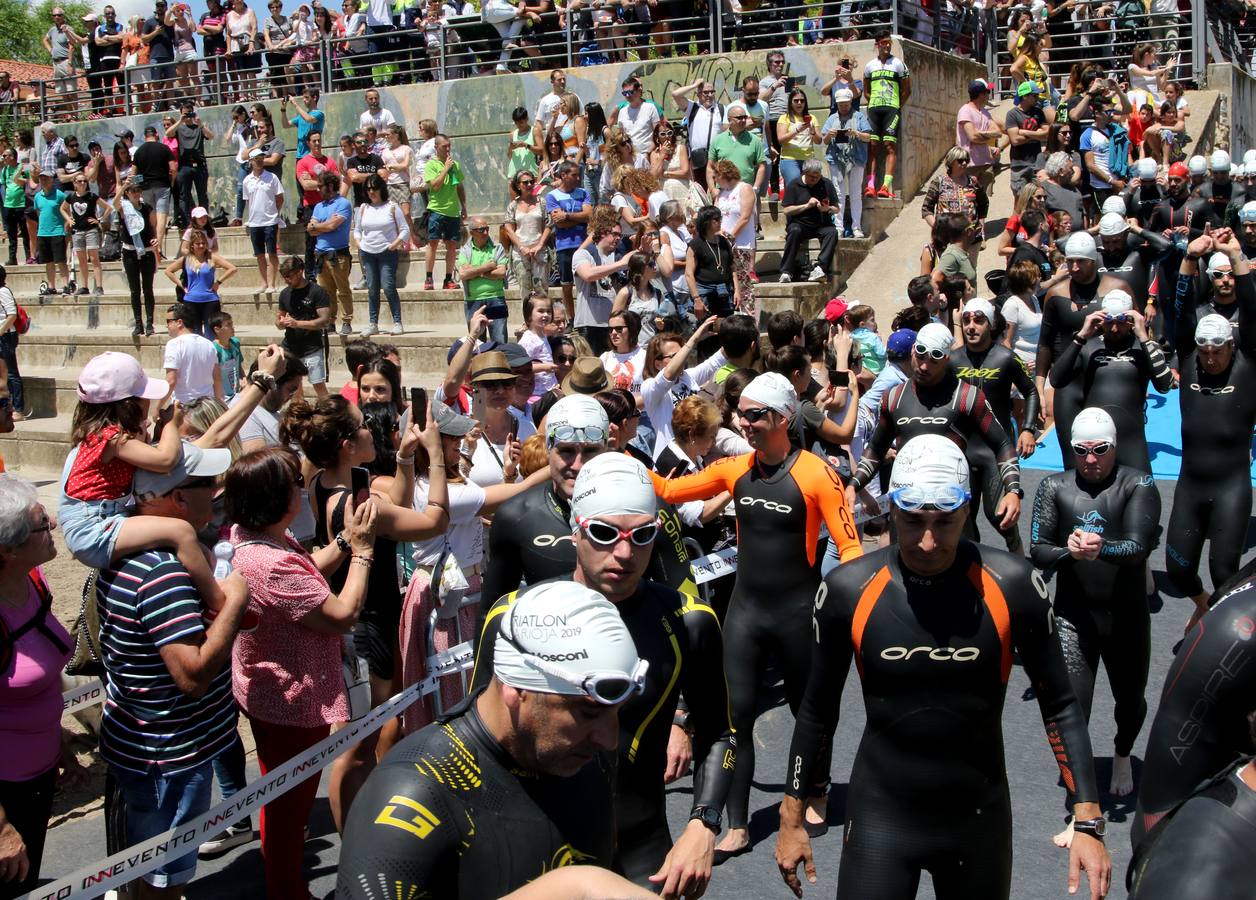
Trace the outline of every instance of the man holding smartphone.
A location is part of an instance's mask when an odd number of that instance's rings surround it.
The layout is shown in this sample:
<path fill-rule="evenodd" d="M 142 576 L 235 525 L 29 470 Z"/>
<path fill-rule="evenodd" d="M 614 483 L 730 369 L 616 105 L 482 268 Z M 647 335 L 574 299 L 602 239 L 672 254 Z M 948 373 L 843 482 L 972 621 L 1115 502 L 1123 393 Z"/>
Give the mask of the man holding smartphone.
<path fill-rule="evenodd" d="M 214 133 L 200 121 L 192 101 L 186 100 L 180 103 L 181 116 L 178 121 L 166 130 L 166 138 L 177 138 L 178 148 L 176 183 L 180 200 L 179 210 L 185 213 L 197 206 L 208 209 L 208 169 L 204 149 L 205 141 L 214 139 Z M 187 227 L 188 221 L 178 221 L 179 228 Z M 193 187 L 195 188 L 197 203 L 192 203 Z"/>
<path fill-rule="evenodd" d="M 793 280 L 797 264 L 796 259 L 800 249 L 805 248 L 811 239 L 819 240 L 821 247 L 820 257 L 808 276 L 808 280 L 822 282 L 826 280 L 831 269 L 838 242 L 838 232 L 833 222 L 833 212 L 840 209 L 835 189 L 831 181 L 822 177 L 822 162 L 813 158 L 802 162 L 802 175 L 786 186 L 781 205 L 781 211 L 786 216 L 787 230 L 781 265 L 780 282 L 785 283 Z"/>
<path fill-rule="evenodd" d="M 465 291 L 465 312 L 468 323 L 475 311 L 483 307 L 489 320 L 488 328 L 490 339 L 499 343 L 507 342 L 507 308 L 504 289 L 508 255 L 503 247 L 492 240 L 488 224 L 481 215 L 471 219 L 469 240 L 459 251 L 456 262 L 460 279 Z"/>

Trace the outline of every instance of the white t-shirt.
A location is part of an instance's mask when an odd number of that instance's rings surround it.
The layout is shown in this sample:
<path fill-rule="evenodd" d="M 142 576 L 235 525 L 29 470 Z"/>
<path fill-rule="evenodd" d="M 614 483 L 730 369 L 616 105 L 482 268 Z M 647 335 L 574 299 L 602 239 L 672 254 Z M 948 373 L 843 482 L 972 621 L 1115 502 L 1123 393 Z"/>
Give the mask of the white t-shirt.
<path fill-rule="evenodd" d="M 276 198 L 285 194 L 280 179 L 272 173 L 264 170 L 260 175 L 251 172 L 243 179 L 242 189 L 247 208 L 247 213 L 244 225 L 251 227 L 265 227 L 279 224 L 281 220 Z"/>
<path fill-rule="evenodd" d="M 713 104 L 708 110 L 699 103 L 694 103 L 689 109 L 688 136 L 688 145 L 691 155 L 694 150 L 707 148 L 710 140 L 714 139 L 720 132 L 724 124 L 724 116 L 719 104 Z"/>
<path fill-rule="evenodd" d="M 611 200 L 611 206 L 619 210 L 628 209 L 629 215 L 640 216 L 643 212 L 648 214 L 648 210 L 640 210 L 634 198 L 621 191 L 615 193 Z M 630 223 L 623 218 L 622 213 L 618 223 L 625 238 L 631 238 L 637 233 L 638 226 Z"/>
<path fill-rule="evenodd" d="M 609 378 L 611 387 L 626 389 L 637 395 L 641 390 L 645 360 L 645 348 L 638 347 L 627 353 L 620 353 L 613 351 L 605 351 L 600 358 Z"/>
<path fill-rule="evenodd" d="M 253 411 L 242 426 L 238 436 L 242 444 L 255 440 L 263 440 L 266 447 L 279 446 L 279 431 L 278 416 L 259 404 Z M 237 394 L 228 405 L 233 406 L 240 401 L 241 394 Z"/>
<path fill-rule="evenodd" d="M 367 21 L 368 27 L 375 26 L 392 26 L 392 4 L 387 0 L 368 0 L 367 9 Z"/>
<path fill-rule="evenodd" d="M 460 566 L 465 567 L 478 564 L 482 561 L 484 529 L 478 518 L 486 498 L 483 488 L 476 483 L 448 483 L 449 515 L 450 526 L 445 534 L 414 543 L 414 561 L 420 565 L 433 565 L 448 543 Z M 430 484 L 427 478 L 419 477 L 416 481 L 414 497 L 414 508 L 420 512 L 426 509 Z"/>
<path fill-rule="evenodd" d="M 577 291 L 577 300 L 573 326 L 582 327 L 607 327 L 616 291 L 610 274 L 590 282 L 584 281 L 577 272 L 575 276 L 575 284 Z M 576 251 L 572 259 L 573 271 L 586 264 L 597 266 L 608 265 L 616 260 L 616 255 L 612 253 L 603 255 L 595 245 L 591 244 Z"/>
<path fill-rule="evenodd" d="M 536 122 L 539 122 L 543 130 L 548 129 L 550 124 L 550 117 L 556 108 L 560 106 L 563 97 L 550 91 L 539 99 L 536 110 Z M 556 127 L 560 128 L 566 123 L 567 117 L 561 110 L 555 122 Z"/>
<path fill-rule="evenodd" d="M 202 336 L 193 334 L 183 334 L 170 340 L 165 346 L 163 368 L 176 371 L 178 375 L 174 391 L 174 398 L 181 403 L 189 403 L 198 398 L 214 396 L 213 376 L 218 364 L 217 353 L 212 342 Z"/>
<path fill-rule="evenodd" d="M 369 126 L 374 126 L 378 134 L 382 133 L 383 129 L 389 125 L 394 124 L 396 120 L 391 111 L 385 108 L 381 107 L 378 113 L 373 114 L 369 109 L 360 114 L 359 123 L 359 127 L 364 130 Z"/>
<path fill-rule="evenodd" d="M 660 121 L 659 111 L 652 103 L 644 102 L 635 109 L 629 105 L 620 107 L 616 123 L 623 128 L 630 139 L 637 154 L 648 153 L 653 143 L 653 130 L 656 123 Z"/>
<path fill-rule="evenodd" d="M 706 360 L 681 372 L 675 382 L 666 381 L 661 374 L 645 379 L 640 390 L 645 411 L 656 434 L 652 456 L 655 460 L 673 438 L 672 417 L 675 406 L 686 397 L 698 392 L 728 360 L 723 351 L 719 350 Z"/>
<path fill-rule="evenodd" d="M 721 213 L 721 229 L 727 233 L 735 226 L 741 215 L 741 195 L 743 191 L 752 191 L 752 187 L 740 181 L 731 189 L 719 189 L 715 202 Z M 752 212 L 745 225 L 733 237 L 733 248 L 738 249 L 754 249 L 756 240 L 756 215 Z"/>
<path fill-rule="evenodd" d="M 675 230 L 665 225 L 660 230 L 660 235 L 666 239 L 671 248 L 675 266 L 670 279 L 670 284 L 673 291 L 687 294 L 689 289 L 687 283 L 685 265 L 691 236 L 687 228 L 683 224 L 679 229 Z"/>
<path fill-rule="evenodd" d="M 1018 358 L 1032 368 L 1035 364 L 1039 341 L 1042 316 L 1041 310 L 1030 306 L 1016 294 L 1006 298 L 1001 311 L 1004 318 L 1010 325 L 1016 325 L 1014 351 Z"/>
<path fill-rule="evenodd" d="M 547 339 L 529 331 L 525 331 L 520 337 L 518 342 L 534 362 L 553 363 L 552 349 Z M 534 377 L 533 396 L 538 397 L 556 387 L 558 383 L 555 373 L 551 371 L 536 373 Z"/>
<path fill-rule="evenodd" d="M 490 442 L 486 436 L 482 436 L 476 443 L 471 462 L 472 467 L 468 477 L 474 483 L 485 488 L 490 486 L 504 483 L 505 445 Z M 523 441 L 536 432 L 532 422 L 513 407 L 508 410 L 518 422 L 518 440 Z"/>
<path fill-rule="evenodd" d="M 647 196 L 647 209 L 651 219 L 658 221 L 660 210 L 662 205 L 672 199 L 664 190 L 658 189 Z"/>

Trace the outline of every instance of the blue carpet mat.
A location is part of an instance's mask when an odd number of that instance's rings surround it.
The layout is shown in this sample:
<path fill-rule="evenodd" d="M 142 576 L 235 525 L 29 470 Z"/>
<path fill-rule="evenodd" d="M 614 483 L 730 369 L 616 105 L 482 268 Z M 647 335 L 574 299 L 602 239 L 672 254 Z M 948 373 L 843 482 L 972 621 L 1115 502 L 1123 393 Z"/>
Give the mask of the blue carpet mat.
<path fill-rule="evenodd" d="M 1165 395 L 1153 390 L 1148 395 L 1145 408 L 1146 421 L 1145 432 L 1151 458 L 1153 474 L 1156 478 L 1176 480 L 1179 476 L 1181 459 L 1181 426 L 1180 403 L 1175 390 Z M 1062 471 L 1063 465 L 1056 433 L 1053 429 L 1044 439 L 1035 453 L 1030 458 L 1021 460 L 1021 467 L 1050 471 Z M 1252 484 L 1256 487 L 1256 466 L 1252 466 Z"/>

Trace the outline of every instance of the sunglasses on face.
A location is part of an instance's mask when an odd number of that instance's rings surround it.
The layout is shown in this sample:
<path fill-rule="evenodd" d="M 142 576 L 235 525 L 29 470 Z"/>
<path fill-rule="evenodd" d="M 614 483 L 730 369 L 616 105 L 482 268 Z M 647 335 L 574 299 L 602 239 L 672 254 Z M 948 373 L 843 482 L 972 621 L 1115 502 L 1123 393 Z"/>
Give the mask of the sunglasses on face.
<path fill-rule="evenodd" d="M 976 312 L 974 313 L 965 313 L 961 315 L 961 321 L 965 324 L 972 322 L 979 324 L 983 324 L 987 322 L 986 314 L 982 312 Z"/>
<path fill-rule="evenodd" d="M 742 114 L 744 115 L 735 115 L 728 117 L 732 120 L 746 120 L 749 116 Z"/>
<path fill-rule="evenodd" d="M 922 344 L 918 343 L 914 346 L 914 351 L 917 356 L 935 361 L 941 361 L 948 358 L 948 354 L 942 350 L 930 350 Z"/>
<path fill-rule="evenodd" d="M 624 332 L 628 331 L 628 325 L 609 325 L 609 331 L 613 333 L 616 332 Z"/>
<path fill-rule="evenodd" d="M 577 522 L 583 533 L 592 542 L 603 547 L 610 547 L 622 540 L 627 540 L 637 547 L 645 547 L 654 543 L 659 527 L 657 520 L 652 522 L 626 530 L 597 519 L 581 517 Z"/>
<path fill-rule="evenodd" d="M 1076 456 L 1080 459 L 1092 454 L 1097 458 L 1102 457 L 1111 451 L 1113 445 L 1111 442 L 1103 441 L 1091 445 L 1081 444 L 1073 444 L 1072 449 Z"/>
<path fill-rule="evenodd" d="M 558 355 L 553 357 L 555 363 L 573 365 L 577 358 L 573 355 Z"/>
<path fill-rule="evenodd" d="M 483 388 L 487 391 L 506 391 L 513 390 L 515 386 L 515 379 L 499 380 L 487 383 Z"/>
<path fill-rule="evenodd" d="M 767 407 L 758 407 L 745 410 L 739 410 L 738 415 L 740 418 L 750 423 L 756 423 L 762 420 L 772 412 L 772 409 Z"/>
<path fill-rule="evenodd" d="M 474 233 L 487 233 L 490 229 L 486 226 L 478 226 L 476 227 L 471 227 L 469 230 Z"/>

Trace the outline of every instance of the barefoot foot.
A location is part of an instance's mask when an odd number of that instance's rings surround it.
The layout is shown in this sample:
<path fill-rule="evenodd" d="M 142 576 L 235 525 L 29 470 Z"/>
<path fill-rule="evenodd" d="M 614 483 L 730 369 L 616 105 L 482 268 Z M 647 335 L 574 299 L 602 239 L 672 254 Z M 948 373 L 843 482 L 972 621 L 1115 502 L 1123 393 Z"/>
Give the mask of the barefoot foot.
<path fill-rule="evenodd" d="M 1112 772 L 1109 791 L 1112 796 L 1123 797 L 1132 794 L 1134 789 L 1134 781 L 1131 758 L 1127 756 L 1114 755 Z"/>

